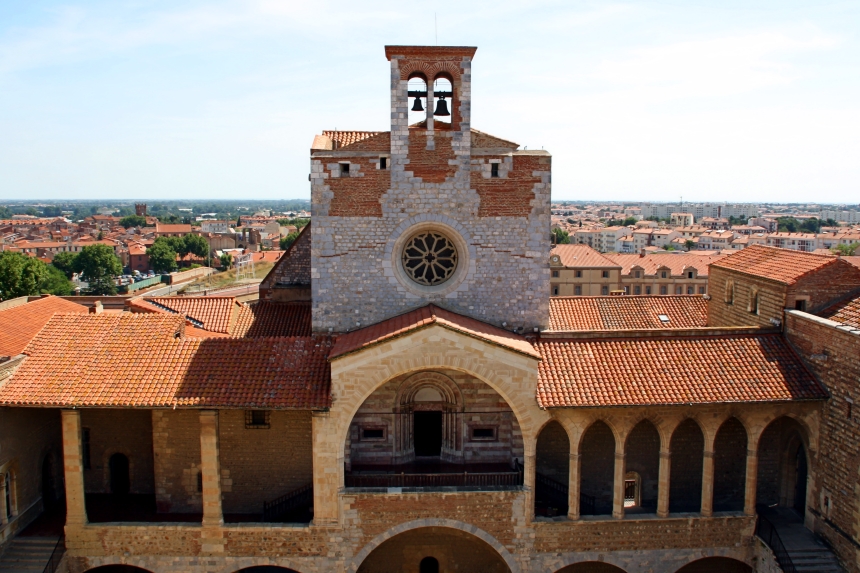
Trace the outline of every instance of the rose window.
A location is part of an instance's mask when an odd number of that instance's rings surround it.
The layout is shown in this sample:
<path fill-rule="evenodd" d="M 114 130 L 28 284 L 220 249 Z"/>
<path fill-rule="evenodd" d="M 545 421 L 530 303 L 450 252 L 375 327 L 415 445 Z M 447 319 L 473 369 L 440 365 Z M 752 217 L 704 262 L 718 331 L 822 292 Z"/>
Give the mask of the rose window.
<path fill-rule="evenodd" d="M 434 231 L 429 231 L 416 234 L 408 242 L 403 250 L 402 259 L 403 268 L 413 281 L 423 285 L 434 286 L 443 283 L 451 277 L 456 269 L 458 257 L 456 248 L 451 240 L 442 234 Z"/>

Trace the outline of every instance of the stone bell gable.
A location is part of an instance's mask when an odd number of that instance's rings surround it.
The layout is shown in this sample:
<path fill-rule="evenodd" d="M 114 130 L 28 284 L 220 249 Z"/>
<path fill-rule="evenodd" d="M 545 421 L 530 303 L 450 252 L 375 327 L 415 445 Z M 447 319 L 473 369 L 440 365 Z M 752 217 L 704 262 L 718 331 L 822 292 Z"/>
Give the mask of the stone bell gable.
<path fill-rule="evenodd" d="M 518 144 L 471 129 L 471 68 L 475 47 L 386 46 L 386 55 L 390 62 L 391 128 L 389 132 L 325 131 L 315 137 L 311 151 L 313 326 L 316 332 L 347 332 L 432 303 L 516 332 L 530 332 L 548 325 L 549 245 L 551 156 L 545 151 L 520 150 Z M 420 106 L 426 113 L 410 124 L 410 103 L 413 111 Z"/>

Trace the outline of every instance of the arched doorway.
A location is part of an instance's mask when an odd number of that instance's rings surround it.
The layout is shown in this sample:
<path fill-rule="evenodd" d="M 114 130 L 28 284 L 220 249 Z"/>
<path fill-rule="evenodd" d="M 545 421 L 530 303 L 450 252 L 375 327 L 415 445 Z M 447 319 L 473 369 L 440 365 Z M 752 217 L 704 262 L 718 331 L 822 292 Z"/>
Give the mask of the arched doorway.
<path fill-rule="evenodd" d="M 555 573 L 626 573 L 624 570 L 616 566 L 602 562 L 596 562 L 592 561 L 573 564 L 559 570 Z"/>
<path fill-rule="evenodd" d="M 788 417 L 780 417 L 769 424 L 762 434 L 758 445 L 758 464 L 756 500 L 758 506 L 792 508 L 802 520 L 805 514 L 807 494 L 808 462 L 806 451 L 806 433 L 802 426 L 796 421 Z"/>
<path fill-rule="evenodd" d="M 580 460 L 581 488 L 580 514 L 585 515 L 611 515 L 613 508 L 614 484 L 615 438 L 611 429 L 603 421 L 597 421 L 589 427 L 583 436 L 580 445 Z"/>
<path fill-rule="evenodd" d="M 700 512 L 701 508 L 704 447 L 704 435 L 698 424 L 693 419 L 687 419 L 677 426 L 670 441 L 670 486 L 669 509 L 670 513 L 689 512 Z"/>
<path fill-rule="evenodd" d="M 679 569 L 676 573 L 752 573 L 752 569 L 749 565 L 737 560 L 725 557 L 707 557 L 690 563 Z"/>
<path fill-rule="evenodd" d="M 467 532 L 447 527 L 423 527 L 397 534 L 385 541 L 368 554 L 356 571 L 360 573 L 401 573 L 405 571 L 446 573 L 456 571 L 479 571 L 483 573 L 509 573 L 510 569 L 500 554 L 485 541 Z"/>
<path fill-rule="evenodd" d="M 119 495 L 125 495 L 129 493 L 130 489 L 130 485 L 129 462 L 128 457 L 121 453 L 114 453 L 109 460 L 110 486 L 111 493 Z"/>
<path fill-rule="evenodd" d="M 567 515 L 568 507 L 570 444 L 567 433 L 562 425 L 556 421 L 550 421 L 541 431 L 537 439 L 536 452 L 536 474 L 535 515 L 550 516 Z"/>
<path fill-rule="evenodd" d="M 130 565 L 115 564 L 113 565 L 106 565 L 87 570 L 87 573 L 152 573 L 148 570 Z"/>
<path fill-rule="evenodd" d="M 659 464 L 660 436 L 653 423 L 647 420 L 642 420 L 630 431 L 625 444 L 625 499 L 624 504 L 626 512 L 641 513 L 656 513 L 659 479 Z"/>
<path fill-rule="evenodd" d="M 261 566 L 255 566 L 242 569 L 235 573 L 299 573 L 292 569 L 287 568 L 278 566 L 266 565 Z"/>
<path fill-rule="evenodd" d="M 748 441 L 746 429 L 737 418 L 730 418 L 722 424 L 715 438 L 714 447 L 714 474 L 713 497 L 713 511 L 740 511 L 744 510 L 747 448 Z"/>

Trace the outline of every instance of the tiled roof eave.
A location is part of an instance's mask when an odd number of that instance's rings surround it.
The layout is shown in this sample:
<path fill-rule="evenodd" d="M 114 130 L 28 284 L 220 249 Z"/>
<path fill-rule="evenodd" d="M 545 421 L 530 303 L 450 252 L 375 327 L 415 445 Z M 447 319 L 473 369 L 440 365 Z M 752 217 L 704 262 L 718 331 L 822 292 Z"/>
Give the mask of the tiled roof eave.
<path fill-rule="evenodd" d="M 547 405 L 543 404 L 539 397 L 537 398 L 540 408 L 546 410 L 559 409 L 582 409 L 605 408 L 626 408 L 649 407 L 684 407 L 702 405 L 762 404 L 777 404 L 811 402 L 819 402 L 828 400 L 830 396 L 821 396 L 812 398 L 795 398 L 763 400 L 728 400 L 706 401 L 702 400 L 689 402 L 644 402 L 632 404 L 628 403 L 577 404 L 565 405 Z"/>

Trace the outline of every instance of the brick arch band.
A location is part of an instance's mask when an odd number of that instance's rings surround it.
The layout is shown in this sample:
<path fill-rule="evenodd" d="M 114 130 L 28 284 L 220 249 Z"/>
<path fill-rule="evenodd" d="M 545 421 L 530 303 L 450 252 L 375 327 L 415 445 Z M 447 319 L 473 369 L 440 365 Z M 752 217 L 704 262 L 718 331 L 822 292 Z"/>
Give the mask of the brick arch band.
<path fill-rule="evenodd" d="M 410 61 L 403 64 L 400 68 L 400 76 L 402 80 L 408 80 L 411 75 L 423 74 L 428 81 L 433 81 L 441 73 L 445 72 L 451 75 L 452 80 L 459 80 L 461 73 L 459 65 L 455 61 L 419 62 Z"/>
<path fill-rule="evenodd" d="M 499 554 L 509 568 L 511 573 L 522 573 L 519 565 L 509 551 L 490 534 L 474 526 L 459 521 L 447 519 L 428 518 L 403 523 L 393 527 L 383 533 L 376 536 L 361 549 L 353 558 L 346 570 L 347 573 L 356 573 L 360 565 L 370 554 L 374 550 L 390 539 L 398 534 L 417 529 L 429 527 L 440 527 L 454 529 L 464 532 L 483 541 Z"/>

